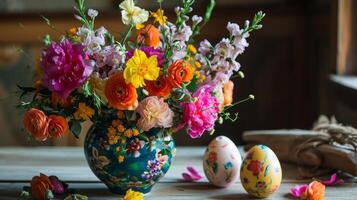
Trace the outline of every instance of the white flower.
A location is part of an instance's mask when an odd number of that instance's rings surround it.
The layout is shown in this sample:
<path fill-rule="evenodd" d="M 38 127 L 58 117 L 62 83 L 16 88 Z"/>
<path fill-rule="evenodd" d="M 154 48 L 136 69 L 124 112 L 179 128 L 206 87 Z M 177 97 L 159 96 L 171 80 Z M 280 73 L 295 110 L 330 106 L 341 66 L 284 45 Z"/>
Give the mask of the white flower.
<path fill-rule="evenodd" d="M 87 13 L 89 17 L 91 17 L 93 19 L 98 16 L 98 11 L 94 9 L 88 9 L 88 13 Z"/>
<path fill-rule="evenodd" d="M 211 43 L 206 39 L 202 41 L 201 40 L 198 50 L 200 53 L 201 54 L 204 56 L 206 56 L 207 53 L 211 51 L 212 47 Z"/>
<path fill-rule="evenodd" d="M 202 22 L 203 18 L 200 16 L 194 15 L 192 18 L 192 20 L 193 24 L 197 25 L 198 24 L 201 22 Z"/>
<path fill-rule="evenodd" d="M 248 39 L 249 35 L 248 33 L 244 33 L 246 34 L 236 36 L 233 41 L 233 44 L 236 48 L 238 52 L 238 54 L 242 54 L 244 52 L 245 48 L 249 46 L 249 44 L 246 39 L 247 37 Z"/>
<path fill-rule="evenodd" d="M 176 27 L 173 28 L 173 32 L 174 32 L 173 36 L 173 40 L 178 40 L 187 42 L 192 34 L 192 31 L 190 26 L 184 25 L 182 29 L 180 30 L 176 30 Z"/>
<path fill-rule="evenodd" d="M 85 27 L 81 27 L 78 29 L 78 33 L 77 33 L 80 38 L 82 43 L 86 48 L 87 53 L 91 54 L 99 52 L 105 44 L 105 35 L 107 32 L 107 30 L 103 27 L 100 28 L 95 31 L 89 29 Z"/>
<path fill-rule="evenodd" d="M 227 27 L 226 27 L 232 36 L 236 36 L 240 35 L 243 31 L 244 30 L 241 30 L 238 24 L 234 23 L 228 22 Z"/>
<path fill-rule="evenodd" d="M 122 20 L 125 25 L 134 25 L 143 23 L 147 21 L 149 16 L 149 12 L 143 9 L 136 6 L 135 5 L 133 1 L 134 0 L 125 0 L 118 6 L 122 9 L 121 13 L 122 15 Z"/>

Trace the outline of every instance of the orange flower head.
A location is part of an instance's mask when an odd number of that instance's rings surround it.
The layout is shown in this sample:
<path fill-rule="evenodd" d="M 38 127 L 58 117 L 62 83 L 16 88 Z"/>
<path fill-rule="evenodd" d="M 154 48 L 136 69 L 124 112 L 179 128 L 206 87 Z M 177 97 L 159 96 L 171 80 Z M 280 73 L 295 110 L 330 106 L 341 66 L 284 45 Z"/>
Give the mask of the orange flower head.
<path fill-rule="evenodd" d="M 40 174 L 40 176 L 35 176 L 32 178 L 31 185 L 31 194 L 34 199 L 39 200 L 46 200 L 47 198 L 47 193 L 48 191 L 53 189 L 53 186 L 48 176 L 44 175 L 45 174 Z"/>
<path fill-rule="evenodd" d="M 52 106 L 53 108 L 57 108 L 58 106 L 62 106 L 64 108 L 68 108 L 71 104 L 71 102 L 70 97 L 67 97 L 67 99 L 64 99 L 57 94 L 58 93 L 52 92 L 51 97 Z"/>
<path fill-rule="evenodd" d="M 172 90 L 172 87 L 169 82 L 167 77 L 165 76 L 160 76 L 157 80 L 153 81 L 145 81 L 146 86 L 145 88 L 149 93 L 150 96 L 157 96 L 165 98 L 167 98 L 169 97 Z"/>
<path fill-rule="evenodd" d="M 28 133 L 38 141 L 45 141 L 48 137 L 49 136 L 47 131 L 48 125 L 47 120 L 47 116 L 40 110 L 33 108 L 32 108 L 26 112 L 23 119 L 23 123 L 24 127 Z"/>
<path fill-rule="evenodd" d="M 137 107 L 138 103 L 137 98 L 137 93 L 135 87 L 131 84 L 126 84 L 122 74 L 123 73 L 119 72 L 112 75 L 107 82 L 105 88 L 105 94 L 108 100 L 108 102 L 110 106 L 119 110 L 133 110 Z"/>
<path fill-rule="evenodd" d="M 181 87 L 181 83 L 186 83 L 192 80 L 194 73 L 194 67 L 188 63 L 180 60 L 177 60 L 171 64 L 168 70 L 169 77 L 168 77 L 170 84 L 174 87 Z"/>
<path fill-rule="evenodd" d="M 148 24 L 143 28 L 139 30 L 138 37 L 137 39 L 139 43 L 144 42 L 147 46 L 154 47 L 158 47 L 160 42 L 160 33 L 158 29 L 154 26 L 150 24 Z"/>
<path fill-rule="evenodd" d="M 233 94 L 234 84 L 230 79 L 228 82 L 223 85 L 223 89 L 224 97 L 223 105 L 226 106 L 231 104 L 233 100 Z"/>
<path fill-rule="evenodd" d="M 69 130 L 67 121 L 64 117 L 56 115 L 50 115 L 48 118 L 49 123 L 48 128 L 48 133 L 51 137 L 58 138 L 59 138 L 68 133 L 68 129 Z"/>
<path fill-rule="evenodd" d="M 317 181 L 314 181 L 310 183 L 306 191 L 305 190 L 306 199 L 309 200 L 324 200 L 325 186 L 325 185 Z"/>
<path fill-rule="evenodd" d="M 73 27 L 69 29 L 68 30 L 67 32 L 68 36 L 72 37 L 76 36 L 78 30 L 77 27 Z"/>

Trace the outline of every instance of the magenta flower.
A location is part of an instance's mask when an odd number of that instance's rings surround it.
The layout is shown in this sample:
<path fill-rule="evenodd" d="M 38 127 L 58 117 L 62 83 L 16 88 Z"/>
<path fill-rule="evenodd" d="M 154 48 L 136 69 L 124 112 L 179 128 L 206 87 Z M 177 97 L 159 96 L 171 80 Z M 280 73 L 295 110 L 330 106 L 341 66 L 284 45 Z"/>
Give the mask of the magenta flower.
<path fill-rule="evenodd" d="M 53 42 L 42 54 L 42 61 L 43 83 L 50 90 L 56 93 L 60 96 L 65 99 L 69 96 L 70 93 L 81 86 L 91 74 L 93 70 L 93 68 L 86 59 L 87 56 L 84 51 L 84 46 L 77 44 L 73 44 L 67 39 L 59 43 Z"/>
<path fill-rule="evenodd" d="M 183 123 L 178 126 L 178 129 L 185 127 L 187 127 L 188 133 L 191 138 L 196 138 L 201 137 L 204 132 L 207 131 L 212 130 L 217 119 L 219 110 L 219 105 L 218 101 L 215 97 L 211 95 L 213 88 L 211 85 L 203 85 L 191 96 L 194 98 L 194 102 L 187 102 L 181 103 L 183 110 Z"/>
<path fill-rule="evenodd" d="M 162 51 L 160 49 L 151 47 L 142 47 L 139 49 L 145 53 L 147 57 L 152 57 L 150 56 L 156 55 L 157 57 L 159 67 L 160 65 L 161 67 L 164 61 L 164 55 Z M 126 60 L 128 60 L 133 56 L 133 52 L 135 51 L 128 51 L 126 55 Z"/>

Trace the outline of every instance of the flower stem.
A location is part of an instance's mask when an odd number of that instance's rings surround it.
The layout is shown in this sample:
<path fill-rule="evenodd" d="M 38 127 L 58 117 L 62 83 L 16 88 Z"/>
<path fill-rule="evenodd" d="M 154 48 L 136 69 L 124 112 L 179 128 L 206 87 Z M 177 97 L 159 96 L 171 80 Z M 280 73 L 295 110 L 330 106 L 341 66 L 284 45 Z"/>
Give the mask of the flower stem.
<path fill-rule="evenodd" d="M 134 27 L 133 23 L 132 25 L 131 23 L 130 27 L 127 32 L 121 43 L 125 46 L 126 41 L 127 41 L 131 34 Z"/>

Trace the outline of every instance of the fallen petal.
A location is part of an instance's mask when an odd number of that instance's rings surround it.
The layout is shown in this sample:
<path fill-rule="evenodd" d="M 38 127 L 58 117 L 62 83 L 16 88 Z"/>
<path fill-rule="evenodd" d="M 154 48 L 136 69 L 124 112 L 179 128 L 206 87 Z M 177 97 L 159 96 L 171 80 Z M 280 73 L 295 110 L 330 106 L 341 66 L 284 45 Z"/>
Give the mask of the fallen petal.
<path fill-rule="evenodd" d="M 304 185 L 298 185 L 292 188 L 291 187 L 290 194 L 293 196 L 297 198 L 299 198 L 303 195 L 306 190 L 307 190 L 308 186 L 307 184 L 302 184 Z"/>

